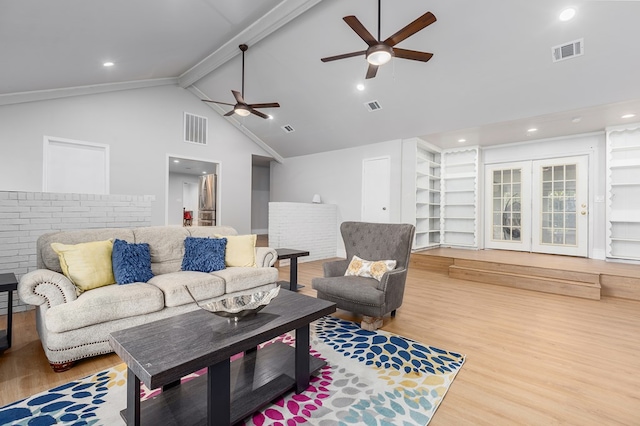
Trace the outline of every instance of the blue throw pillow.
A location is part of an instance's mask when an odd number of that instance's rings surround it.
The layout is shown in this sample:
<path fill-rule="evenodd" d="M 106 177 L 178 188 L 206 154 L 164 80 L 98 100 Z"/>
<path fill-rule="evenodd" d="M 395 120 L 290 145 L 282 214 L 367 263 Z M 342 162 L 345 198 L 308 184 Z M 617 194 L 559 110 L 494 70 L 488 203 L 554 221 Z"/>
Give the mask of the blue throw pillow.
<path fill-rule="evenodd" d="M 149 245 L 146 243 L 129 243 L 123 240 L 115 239 L 113 244 L 112 259 L 113 271 L 115 279 L 118 284 L 127 284 L 137 282 L 146 282 L 154 276 L 151 270 L 151 262 Z"/>
<path fill-rule="evenodd" d="M 225 255 L 227 240 L 226 238 L 207 238 L 187 237 L 184 242 L 185 246 L 185 254 L 182 263 L 182 270 L 187 271 L 211 272 L 225 269 Z"/>

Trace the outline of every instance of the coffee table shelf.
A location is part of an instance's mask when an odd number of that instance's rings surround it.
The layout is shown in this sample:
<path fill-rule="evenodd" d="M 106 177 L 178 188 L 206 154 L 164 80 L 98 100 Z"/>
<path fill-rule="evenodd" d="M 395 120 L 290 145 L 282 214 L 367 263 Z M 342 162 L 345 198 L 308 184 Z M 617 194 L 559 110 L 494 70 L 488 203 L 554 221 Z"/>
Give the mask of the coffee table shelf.
<path fill-rule="evenodd" d="M 262 349 L 247 354 L 241 358 L 231 362 L 231 423 L 234 424 L 252 414 L 256 407 L 264 406 L 295 387 L 294 365 L 295 349 L 287 344 L 277 342 Z M 203 397 L 207 392 L 207 378 L 206 374 L 164 391 L 157 396 L 141 403 L 141 423 L 152 425 L 161 424 L 167 426 L 207 424 L 207 403 Z M 311 371 L 313 376 L 327 363 L 310 355 Z M 126 409 L 120 413 L 126 420 Z"/>

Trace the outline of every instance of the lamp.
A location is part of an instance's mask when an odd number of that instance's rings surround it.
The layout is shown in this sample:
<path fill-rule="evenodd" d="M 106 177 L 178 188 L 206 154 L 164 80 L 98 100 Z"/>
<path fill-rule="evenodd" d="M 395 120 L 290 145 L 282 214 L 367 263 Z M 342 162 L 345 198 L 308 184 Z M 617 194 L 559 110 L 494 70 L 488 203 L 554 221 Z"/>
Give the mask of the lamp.
<path fill-rule="evenodd" d="M 240 116 L 246 117 L 246 116 L 250 115 L 250 110 L 244 105 L 239 105 L 241 104 L 234 106 L 234 113 Z"/>
<path fill-rule="evenodd" d="M 313 196 L 312 203 L 321 203 L 321 198 L 319 194 L 316 194 Z"/>
<path fill-rule="evenodd" d="M 378 44 L 370 47 L 366 52 L 366 60 L 372 65 L 379 66 L 385 64 L 390 60 L 393 55 L 393 49 L 385 44 Z"/>

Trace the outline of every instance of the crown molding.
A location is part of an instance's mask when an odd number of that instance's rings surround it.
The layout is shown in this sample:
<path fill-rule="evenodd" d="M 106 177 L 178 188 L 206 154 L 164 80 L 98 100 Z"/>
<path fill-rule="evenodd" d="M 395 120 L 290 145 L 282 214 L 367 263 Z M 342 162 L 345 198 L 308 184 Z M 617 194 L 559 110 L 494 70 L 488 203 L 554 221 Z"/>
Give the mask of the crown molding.
<path fill-rule="evenodd" d="M 183 74 L 178 78 L 180 87 L 186 88 L 192 85 L 240 53 L 238 46 L 241 44 L 253 45 L 319 3 L 322 0 L 283 0 L 282 2 L 239 34 L 233 38 Z"/>
<path fill-rule="evenodd" d="M 273 159 L 279 163 L 284 163 L 284 158 L 274 150 L 261 139 L 232 116 L 223 117 L 227 112 L 218 105 L 214 103 L 205 103 L 207 105 L 240 131 L 269 154 L 273 157 Z M 196 96 L 201 99 L 208 99 L 208 96 L 201 91 L 196 86 L 192 85 L 186 88 Z"/>
<path fill-rule="evenodd" d="M 161 79 L 155 79 L 132 81 L 126 82 L 110 83 L 54 89 L 43 90 L 5 94 L 0 95 L 0 106 L 7 105 L 31 102 L 49 100 L 70 97 L 133 89 L 167 85 L 178 85 L 178 78 L 163 78 Z"/>

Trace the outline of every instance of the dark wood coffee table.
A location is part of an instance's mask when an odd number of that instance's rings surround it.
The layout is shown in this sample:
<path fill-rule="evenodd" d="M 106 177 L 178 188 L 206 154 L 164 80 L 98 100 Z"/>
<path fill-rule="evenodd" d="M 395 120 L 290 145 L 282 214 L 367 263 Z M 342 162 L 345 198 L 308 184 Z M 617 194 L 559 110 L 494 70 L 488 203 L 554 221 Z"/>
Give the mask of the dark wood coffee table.
<path fill-rule="evenodd" d="M 291 389 L 299 393 L 308 387 L 311 374 L 317 372 L 326 362 L 309 355 L 309 323 L 336 311 L 336 304 L 282 289 L 279 295 L 257 315 L 235 322 L 200 309 L 192 312 L 112 333 L 109 340 L 114 350 L 127 364 L 127 408 L 121 412 L 127 424 L 170 425 L 228 425 L 236 423 Z M 291 330 L 295 330 L 296 343 L 294 348 L 282 343 L 274 343 L 256 351 L 256 346 Z M 140 403 L 140 381 L 151 389 L 163 387 L 163 392 L 158 396 Z M 206 367 L 208 373 L 181 385 L 180 378 Z M 229 357 L 247 350 L 244 356 L 231 362 Z"/>

